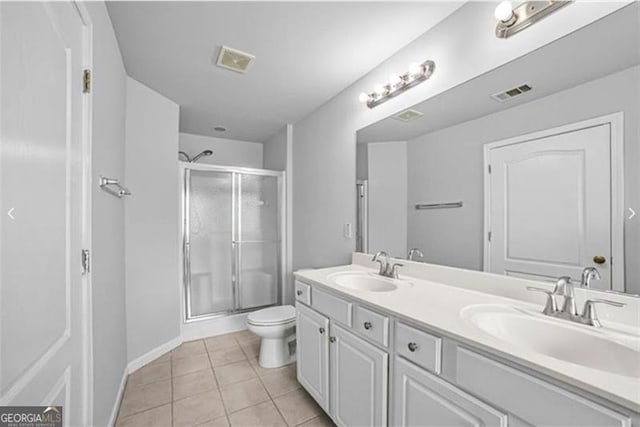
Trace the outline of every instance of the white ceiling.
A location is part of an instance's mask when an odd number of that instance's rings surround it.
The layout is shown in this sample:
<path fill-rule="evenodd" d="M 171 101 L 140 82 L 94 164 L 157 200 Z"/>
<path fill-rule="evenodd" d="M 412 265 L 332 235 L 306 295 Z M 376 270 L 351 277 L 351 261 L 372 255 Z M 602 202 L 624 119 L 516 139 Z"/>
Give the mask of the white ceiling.
<path fill-rule="evenodd" d="M 463 4 L 459 1 L 432 2 L 170 2 L 151 1 L 147 2 L 106 2 L 129 75 L 171 99 L 180 105 L 180 128 L 183 132 L 262 142 L 287 123 L 294 123 L 307 115 L 408 43 L 427 31 Z M 221 44 L 256 55 L 255 63 L 246 75 L 213 66 Z M 228 132 L 221 133 L 213 131 L 214 126 L 225 126 Z"/>
<path fill-rule="evenodd" d="M 640 3 L 635 2 L 602 19 L 516 60 L 458 86 L 442 94 L 411 107 L 425 114 L 421 117 L 406 123 L 391 118 L 387 118 L 358 131 L 358 142 L 406 141 L 431 132 L 507 109 L 581 84 L 636 65 L 640 64 Z M 492 100 L 491 95 L 523 84 L 530 83 L 534 89 L 530 92 L 503 103 Z"/>

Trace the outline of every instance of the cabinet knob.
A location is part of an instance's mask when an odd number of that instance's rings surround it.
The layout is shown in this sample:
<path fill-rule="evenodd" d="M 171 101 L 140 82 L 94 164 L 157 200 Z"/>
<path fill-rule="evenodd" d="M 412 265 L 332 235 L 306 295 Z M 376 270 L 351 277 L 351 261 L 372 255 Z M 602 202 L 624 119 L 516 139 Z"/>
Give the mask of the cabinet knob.
<path fill-rule="evenodd" d="M 301 296 L 303 293 L 303 291 L 301 290 L 297 290 L 296 293 L 296 295 Z"/>
<path fill-rule="evenodd" d="M 417 343 L 413 342 L 410 342 L 408 345 L 408 347 L 409 351 L 414 352 L 418 349 L 418 347 Z"/>
<path fill-rule="evenodd" d="M 593 257 L 593 262 L 597 264 L 604 264 L 606 261 L 606 257 L 598 255 Z"/>
<path fill-rule="evenodd" d="M 334 337 L 330 337 L 329 340 L 332 344 L 333 343 L 336 341 L 336 338 Z"/>
<path fill-rule="evenodd" d="M 322 334 L 324 334 L 325 330 L 325 328 L 321 327 L 319 329 L 319 333 Z"/>
<path fill-rule="evenodd" d="M 367 330 L 371 329 L 373 325 L 372 324 L 371 322 L 367 321 L 365 322 L 364 323 L 364 328 Z"/>

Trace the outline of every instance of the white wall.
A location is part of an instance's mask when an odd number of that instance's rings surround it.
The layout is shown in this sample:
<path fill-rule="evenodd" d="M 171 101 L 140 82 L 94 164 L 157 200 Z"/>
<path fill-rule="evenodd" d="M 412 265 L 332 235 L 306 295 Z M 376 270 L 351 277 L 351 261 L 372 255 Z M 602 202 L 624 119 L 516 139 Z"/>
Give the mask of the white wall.
<path fill-rule="evenodd" d="M 407 255 L 407 144 L 405 141 L 368 143 L 368 233 L 369 253 L 385 251 L 391 256 L 403 258 Z"/>
<path fill-rule="evenodd" d="M 126 148 L 125 153 L 125 182 L 133 194 L 125 199 L 125 227 L 127 334 L 128 358 L 130 362 L 180 335 L 181 313 L 181 298 L 179 290 L 178 255 L 180 244 L 178 235 L 179 221 L 179 185 L 176 155 L 178 148 L 178 125 L 179 109 L 178 105 L 131 78 L 127 78 Z"/>
<path fill-rule="evenodd" d="M 431 133 L 408 142 L 408 192 L 410 205 L 423 200 L 464 201 L 464 208 L 430 211 L 427 221 L 423 212 L 408 210 L 408 244 L 423 249 L 427 262 L 478 270 L 483 270 L 483 144 L 621 111 L 624 112 L 625 174 L 625 206 L 640 207 L 640 173 L 636 165 L 640 157 L 640 67 L 634 67 L 600 79 L 500 112 Z M 640 265 L 637 261 L 640 256 L 640 220 L 627 220 L 625 226 L 626 283 L 629 292 L 640 293 Z"/>
<path fill-rule="evenodd" d="M 263 162 L 263 145 L 259 143 L 220 138 L 184 133 L 180 133 L 179 138 L 179 150 L 184 151 L 192 157 L 206 149 L 210 149 L 214 152 L 212 156 L 201 157 L 197 163 L 203 163 L 230 166 L 236 166 L 258 168 L 262 168 Z"/>
<path fill-rule="evenodd" d="M 509 40 L 496 39 L 495 34 L 494 2 L 468 2 L 441 23 L 404 48 L 308 116 L 294 124 L 293 165 L 293 197 L 294 269 L 349 263 L 349 253 L 355 249 L 355 240 L 344 238 L 342 231 L 345 222 L 355 223 L 356 212 L 355 169 L 355 134 L 357 130 L 401 110 L 431 97 L 547 44 L 624 6 L 623 2 L 575 2 Z M 358 102 L 358 93 L 370 90 L 377 83 L 385 81 L 391 73 L 406 69 L 408 63 L 426 59 L 434 59 L 437 69 L 430 80 L 371 110 Z"/>
<path fill-rule="evenodd" d="M 281 171 L 286 169 L 287 157 L 287 132 L 288 126 L 285 126 L 279 131 L 263 143 L 263 165 L 265 169 L 279 170 Z"/>
<path fill-rule="evenodd" d="M 117 401 L 120 383 L 127 365 L 125 300 L 124 215 L 124 202 L 100 190 L 98 180 L 101 175 L 123 179 L 124 174 L 126 88 L 126 74 L 108 13 L 103 2 L 86 2 L 85 6 L 90 14 L 93 26 L 93 83 L 92 94 L 93 108 L 92 151 L 92 272 L 93 354 L 93 394 L 94 398 L 93 425 L 107 425 Z"/>

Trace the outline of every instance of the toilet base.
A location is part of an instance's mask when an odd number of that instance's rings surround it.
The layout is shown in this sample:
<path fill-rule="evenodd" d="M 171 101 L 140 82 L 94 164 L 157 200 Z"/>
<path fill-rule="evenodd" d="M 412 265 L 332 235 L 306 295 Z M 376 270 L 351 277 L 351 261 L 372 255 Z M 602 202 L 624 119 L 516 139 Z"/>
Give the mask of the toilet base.
<path fill-rule="evenodd" d="M 264 368 L 277 368 L 292 363 L 296 360 L 295 356 L 295 334 L 288 337 L 278 338 L 262 338 L 260 344 L 259 365 Z M 294 350 L 291 350 L 292 346 Z"/>

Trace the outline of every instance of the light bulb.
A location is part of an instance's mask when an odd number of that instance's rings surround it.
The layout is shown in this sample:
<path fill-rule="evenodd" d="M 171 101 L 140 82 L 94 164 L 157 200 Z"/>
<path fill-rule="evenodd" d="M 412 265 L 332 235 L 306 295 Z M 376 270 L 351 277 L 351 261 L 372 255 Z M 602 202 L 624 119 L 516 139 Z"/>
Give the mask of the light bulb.
<path fill-rule="evenodd" d="M 370 96 L 366 93 L 363 92 L 359 94 L 359 98 L 358 98 L 360 102 L 364 103 L 368 101 L 369 97 Z"/>
<path fill-rule="evenodd" d="M 389 78 L 389 82 L 392 87 L 395 87 L 399 85 L 402 81 L 401 77 L 397 74 L 391 74 Z"/>
<path fill-rule="evenodd" d="M 423 73 L 424 72 L 424 68 L 422 64 L 414 63 L 412 63 L 409 68 L 409 72 L 410 76 L 416 76 Z"/>
<path fill-rule="evenodd" d="M 513 16 L 513 10 L 511 2 L 512 1 L 506 0 L 498 4 L 494 12 L 495 18 L 503 22 L 508 22 Z"/>
<path fill-rule="evenodd" d="M 385 92 L 385 89 L 383 85 L 377 84 L 379 85 L 374 86 L 374 91 L 378 96 L 382 96 Z"/>

